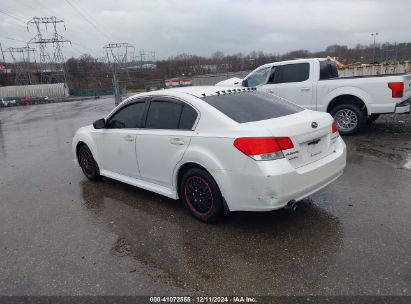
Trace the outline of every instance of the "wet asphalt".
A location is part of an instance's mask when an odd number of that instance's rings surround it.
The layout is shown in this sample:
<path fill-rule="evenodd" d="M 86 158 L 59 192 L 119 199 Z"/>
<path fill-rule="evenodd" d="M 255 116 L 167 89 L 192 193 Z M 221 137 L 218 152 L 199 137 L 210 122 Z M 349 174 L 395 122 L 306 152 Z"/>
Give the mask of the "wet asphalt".
<path fill-rule="evenodd" d="M 345 138 L 348 148 L 348 164 L 344 175 L 334 183 L 302 202 L 295 213 L 282 210 L 265 213 L 234 212 L 217 224 L 207 225 L 194 220 L 179 202 L 108 179 L 98 182 L 88 181 L 73 161 L 71 141 L 76 129 L 104 116 L 113 108 L 113 98 L 95 100 L 0 109 L 0 295 L 174 295 L 193 294 L 228 295 L 411 295 L 411 115 L 386 115 L 358 136 Z"/>

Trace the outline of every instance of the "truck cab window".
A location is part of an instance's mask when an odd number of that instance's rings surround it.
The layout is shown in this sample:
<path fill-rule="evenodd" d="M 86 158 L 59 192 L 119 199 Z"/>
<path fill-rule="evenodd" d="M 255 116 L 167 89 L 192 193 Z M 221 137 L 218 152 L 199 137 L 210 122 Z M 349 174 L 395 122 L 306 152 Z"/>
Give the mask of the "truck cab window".
<path fill-rule="evenodd" d="M 286 83 L 301 82 L 305 81 L 309 79 L 310 70 L 310 66 L 309 63 L 299 63 L 297 64 L 289 64 L 285 65 L 277 66 L 278 73 L 278 77 L 276 77 L 276 83 Z"/>

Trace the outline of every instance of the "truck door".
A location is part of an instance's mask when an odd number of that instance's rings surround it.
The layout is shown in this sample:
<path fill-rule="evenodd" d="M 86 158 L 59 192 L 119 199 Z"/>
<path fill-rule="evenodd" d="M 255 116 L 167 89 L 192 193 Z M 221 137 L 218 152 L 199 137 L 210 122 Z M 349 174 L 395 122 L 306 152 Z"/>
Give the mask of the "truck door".
<path fill-rule="evenodd" d="M 310 65 L 307 61 L 306 63 L 299 63 L 276 66 L 275 77 L 271 80 L 274 83 L 273 90 L 275 94 L 302 107 L 312 110 L 316 110 L 316 105 L 314 101 L 313 90 L 313 78 L 312 80 L 313 71 L 310 71 Z"/>
<path fill-rule="evenodd" d="M 267 80 L 263 84 L 258 87 L 257 86 L 257 90 L 271 94 L 278 95 L 277 92 L 277 85 L 275 81 L 275 80 L 277 77 L 277 71 L 276 66 L 272 66 L 266 76 Z"/>

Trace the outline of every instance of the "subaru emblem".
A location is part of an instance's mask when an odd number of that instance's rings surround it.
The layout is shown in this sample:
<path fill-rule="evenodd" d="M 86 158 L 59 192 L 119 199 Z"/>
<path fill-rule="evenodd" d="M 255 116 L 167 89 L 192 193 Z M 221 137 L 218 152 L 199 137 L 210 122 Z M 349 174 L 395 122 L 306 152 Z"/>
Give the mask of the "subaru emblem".
<path fill-rule="evenodd" d="M 318 127 L 318 123 L 316 122 L 312 122 L 311 126 L 313 127 L 311 128 L 317 128 Z"/>

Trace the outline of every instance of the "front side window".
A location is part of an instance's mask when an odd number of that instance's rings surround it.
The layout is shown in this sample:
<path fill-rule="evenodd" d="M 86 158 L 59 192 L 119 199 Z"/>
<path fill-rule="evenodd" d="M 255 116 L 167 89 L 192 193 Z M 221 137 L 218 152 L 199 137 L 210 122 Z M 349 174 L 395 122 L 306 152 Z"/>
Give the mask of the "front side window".
<path fill-rule="evenodd" d="M 246 82 L 245 85 L 247 87 L 254 87 L 260 85 L 265 84 L 269 73 L 271 69 L 269 68 L 271 67 L 267 67 L 259 70 L 250 75 L 245 81 Z"/>
<path fill-rule="evenodd" d="M 300 82 L 305 81 L 309 79 L 310 66 L 309 63 L 300 63 L 298 64 L 291 64 L 279 66 L 277 68 L 278 77 L 275 82 L 278 83 L 287 83 Z"/>
<path fill-rule="evenodd" d="M 136 128 L 138 128 L 141 126 L 141 122 L 144 112 L 145 106 L 145 102 L 138 102 L 126 106 L 114 114 L 109 120 L 107 126 L 111 129 Z"/>

